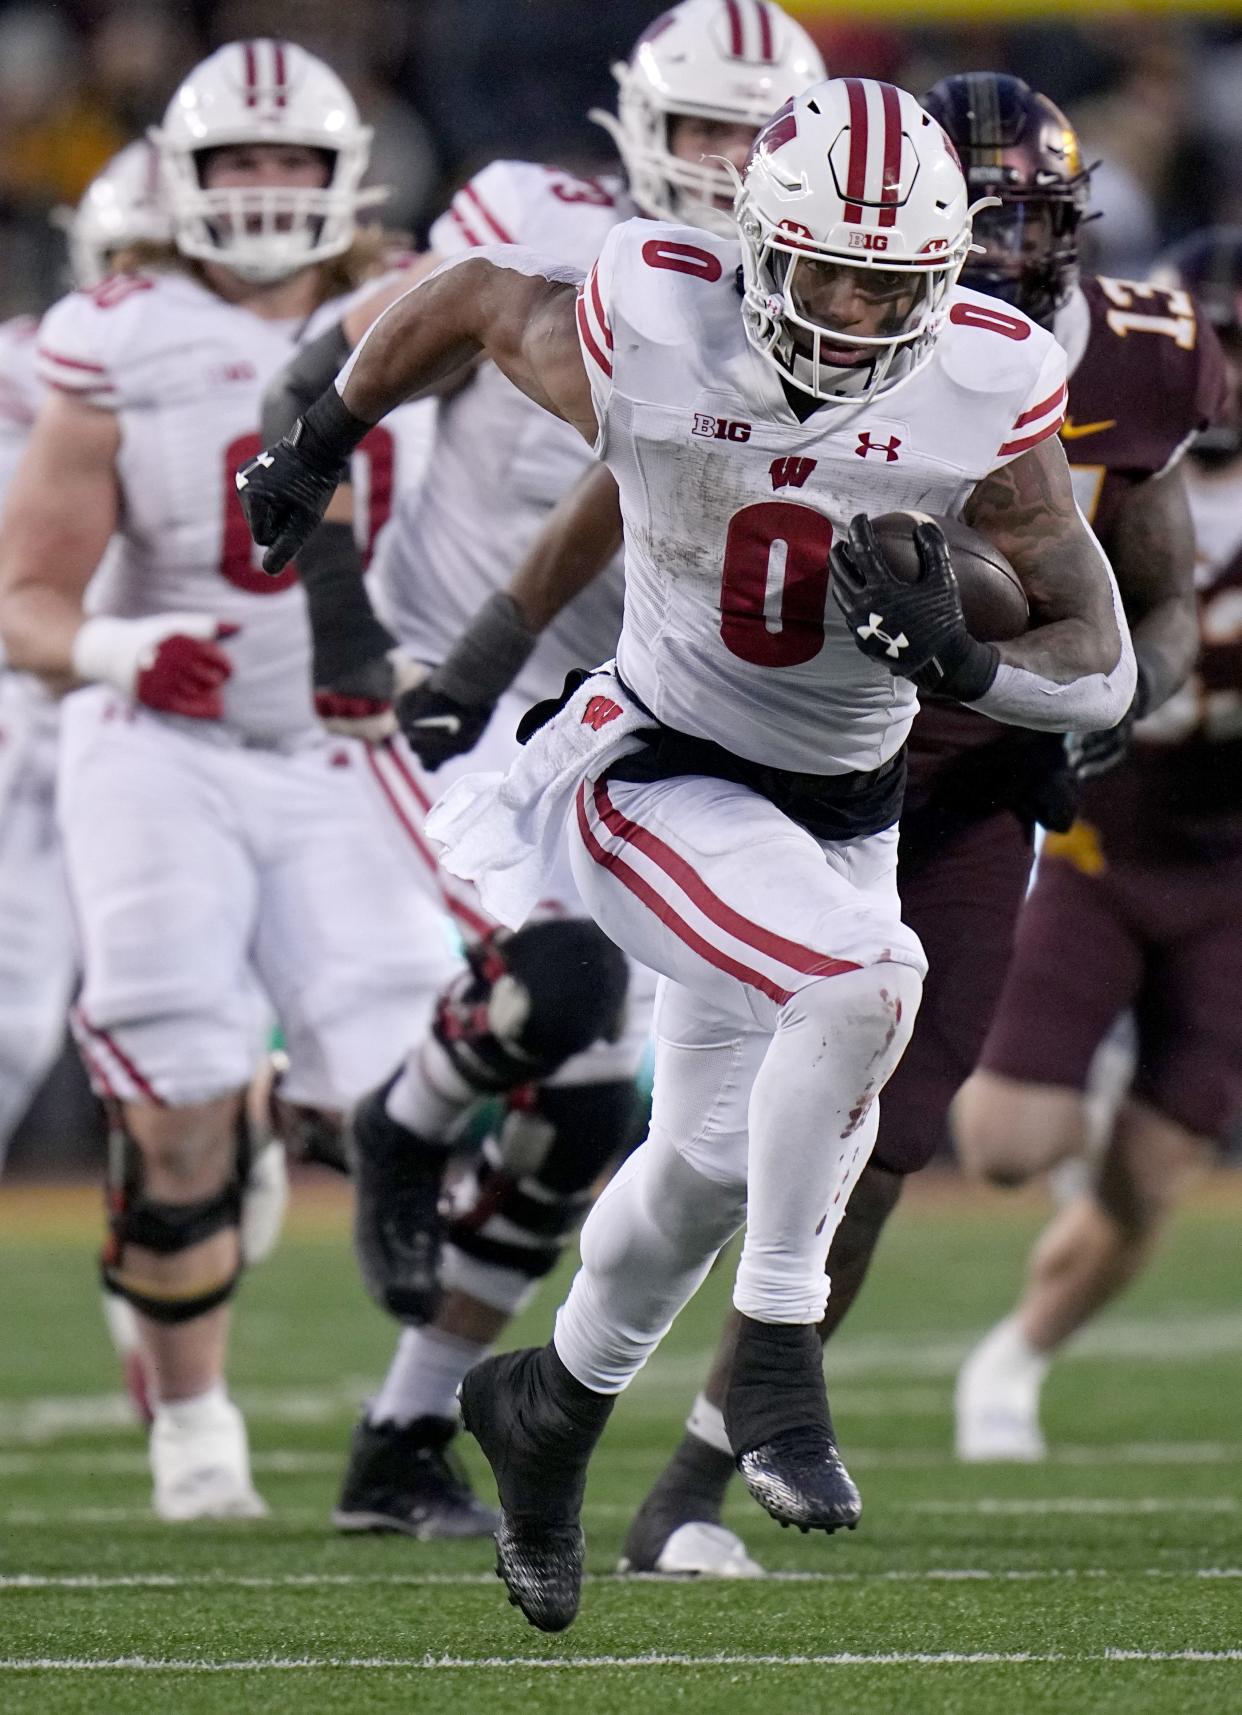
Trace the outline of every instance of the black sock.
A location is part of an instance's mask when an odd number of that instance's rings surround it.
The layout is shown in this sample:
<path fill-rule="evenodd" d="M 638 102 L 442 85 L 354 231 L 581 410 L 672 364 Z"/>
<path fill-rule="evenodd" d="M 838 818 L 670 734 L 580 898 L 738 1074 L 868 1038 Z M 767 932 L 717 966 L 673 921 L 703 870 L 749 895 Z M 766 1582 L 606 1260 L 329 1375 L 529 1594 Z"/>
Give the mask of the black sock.
<path fill-rule="evenodd" d="M 658 1511 L 673 1510 L 687 1519 L 718 1523 L 727 1488 L 736 1471 L 734 1460 L 730 1453 L 720 1451 L 687 1429 L 680 1444 L 657 1480 L 643 1505 Z"/>
<path fill-rule="evenodd" d="M 823 1376 L 822 1351 L 817 1324 L 766 1324 L 743 1315 L 723 1410 L 729 1441 L 737 1457 L 793 1427 L 831 1427 Z"/>

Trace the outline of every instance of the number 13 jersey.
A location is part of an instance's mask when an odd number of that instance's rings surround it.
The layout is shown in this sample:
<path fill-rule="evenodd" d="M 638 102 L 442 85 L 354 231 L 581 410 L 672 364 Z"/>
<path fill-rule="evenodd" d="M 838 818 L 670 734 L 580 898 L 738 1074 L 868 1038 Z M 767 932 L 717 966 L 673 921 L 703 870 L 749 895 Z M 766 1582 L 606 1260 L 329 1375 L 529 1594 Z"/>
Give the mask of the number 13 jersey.
<path fill-rule="evenodd" d="M 595 449 L 617 477 L 625 526 L 626 611 L 617 657 L 621 676 L 662 722 L 758 763 L 817 775 L 875 769 L 903 744 L 917 706 L 914 687 L 860 653 L 829 591 L 828 550 L 855 514 L 910 509 L 956 517 L 980 479 L 1056 432 L 1065 412 L 1065 357 L 1051 336 L 1008 307 L 958 287 L 930 362 L 897 391 L 855 408 L 825 404 L 799 423 L 775 370 L 745 339 L 738 285 L 739 245 L 688 229 L 635 220 L 613 230 L 581 290 L 576 313 L 600 430 Z"/>

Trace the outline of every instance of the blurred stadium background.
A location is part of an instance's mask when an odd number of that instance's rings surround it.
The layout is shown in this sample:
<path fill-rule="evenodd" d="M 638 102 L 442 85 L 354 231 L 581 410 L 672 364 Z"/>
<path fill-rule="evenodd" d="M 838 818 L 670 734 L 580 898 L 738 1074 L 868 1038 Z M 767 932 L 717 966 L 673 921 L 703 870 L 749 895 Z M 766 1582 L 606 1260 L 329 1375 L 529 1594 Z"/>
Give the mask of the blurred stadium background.
<path fill-rule="evenodd" d="M 487 160 L 508 156 L 589 168 L 610 158 L 609 139 L 585 114 L 614 100 L 610 67 L 665 4 L 660 0 L 325 0 L 0 0 L 0 317 L 41 310 L 67 287 L 65 245 L 54 211 L 75 204 L 90 179 L 118 149 L 159 119 L 178 80 L 205 52 L 240 34 L 290 37 L 324 57 L 346 78 L 375 134 L 370 179 L 392 188 L 383 221 L 421 240 L 456 188 Z M 1140 278 L 1162 246 L 1206 223 L 1242 220 L 1242 1 L 1194 7 L 1167 0 L 1091 8 L 1060 0 L 786 0 L 787 7 L 817 36 L 831 71 L 880 76 L 919 92 L 947 72 L 986 68 L 1014 71 L 1064 105 L 1080 130 L 1093 174 L 1094 220 L 1084 229 L 1085 264 L 1097 271 Z M 14 1142 L 9 1172 L 63 1172 L 95 1160 L 103 1144 L 76 1058 L 68 1049 Z"/>

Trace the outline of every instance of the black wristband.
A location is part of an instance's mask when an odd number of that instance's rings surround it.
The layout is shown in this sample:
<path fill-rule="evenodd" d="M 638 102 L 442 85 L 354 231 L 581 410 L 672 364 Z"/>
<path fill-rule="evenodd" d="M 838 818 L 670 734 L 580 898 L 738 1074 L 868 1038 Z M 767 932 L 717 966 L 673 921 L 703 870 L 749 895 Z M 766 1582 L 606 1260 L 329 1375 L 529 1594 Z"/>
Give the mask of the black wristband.
<path fill-rule="evenodd" d="M 360 420 L 345 404 L 334 385 L 321 394 L 292 428 L 287 438 L 289 444 L 296 449 L 301 459 L 313 472 L 335 478 L 373 425 Z"/>
<path fill-rule="evenodd" d="M 375 616 L 362 574 L 361 560 L 351 525 L 340 521 L 321 524 L 298 551 L 297 564 L 306 596 L 313 641 L 314 684 L 325 689 L 383 657 L 395 646 L 395 640 Z"/>
<path fill-rule="evenodd" d="M 939 678 L 933 683 L 921 673 L 918 678 L 929 689 L 963 702 L 973 702 L 984 696 L 994 682 L 1000 663 L 1000 651 L 994 644 L 980 642 L 964 631 L 938 657 Z"/>

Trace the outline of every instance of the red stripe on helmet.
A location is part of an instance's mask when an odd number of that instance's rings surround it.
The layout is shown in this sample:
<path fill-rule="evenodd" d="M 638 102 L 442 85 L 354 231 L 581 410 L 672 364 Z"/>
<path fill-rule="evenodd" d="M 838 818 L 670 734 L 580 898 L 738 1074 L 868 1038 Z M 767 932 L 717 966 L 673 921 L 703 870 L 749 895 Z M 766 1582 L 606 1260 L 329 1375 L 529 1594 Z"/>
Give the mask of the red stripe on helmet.
<path fill-rule="evenodd" d="M 257 60 L 254 42 L 249 41 L 242 43 L 244 62 L 244 96 L 247 107 L 254 107 L 257 103 L 257 85 L 258 81 Z"/>
<path fill-rule="evenodd" d="M 880 227 L 891 227 L 895 225 L 900 186 L 902 132 L 899 95 L 895 87 L 887 83 L 880 83 L 883 110 L 884 126 L 884 148 L 882 173 L 881 204 L 878 223 Z"/>
<path fill-rule="evenodd" d="M 868 134 L 868 118 L 865 86 L 860 79 L 845 79 L 849 108 L 850 135 L 844 220 L 857 223 L 862 221 L 862 202 L 865 194 Z"/>
<path fill-rule="evenodd" d="M 286 92 L 287 76 L 285 44 L 279 41 L 274 43 L 275 99 L 275 104 L 283 108 L 286 104 Z"/>
<path fill-rule="evenodd" d="M 775 60 L 774 37 L 771 16 L 765 0 L 754 0 L 759 17 L 760 37 L 760 59 L 768 64 Z"/>
<path fill-rule="evenodd" d="M 734 58 L 742 58 L 744 54 L 744 29 L 739 0 L 725 0 L 730 26 L 730 52 Z"/>

